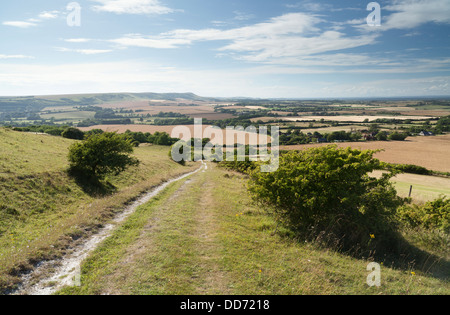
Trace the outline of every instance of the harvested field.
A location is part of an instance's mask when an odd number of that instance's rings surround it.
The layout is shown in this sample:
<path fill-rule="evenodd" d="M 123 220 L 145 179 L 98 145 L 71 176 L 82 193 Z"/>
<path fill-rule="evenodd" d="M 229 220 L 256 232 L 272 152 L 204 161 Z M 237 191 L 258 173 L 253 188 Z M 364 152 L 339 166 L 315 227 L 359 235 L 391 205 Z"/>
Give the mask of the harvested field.
<path fill-rule="evenodd" d="M 121 109 L 140 111 L 139 114 L 146 115 L 148 114 L 153 115 L 163 112 L 172 112 L 194 117 L 197 118 L 202 118 L 216 120 L 226 119 L 234 117 L 233 115 L 227 114 L 216 113 L 213 107 L 219 104 L 211 104 L 203 102 L 186 100 L 169 101 L 163 100 L 142 100 L 138 101 L 127 101 L 108 103 L 97 106 L 104 108 Z"/>
<path fill-rule="evenodd" d="M 363 122 L 368 118 L 370 122 L 378 119 L 389 119 L 406 120 L 410 119 L 412 120 L 427 119 L 431 118 L 427 116 L 388 116 L 382 115 L 376 116 L 362 115 L 364 116 L 349 115 L 341 116 L 311 116 L 289 117 L 283 117 L 279 119 L 290 121 L 320 121 L 322 118 L 328 121 L 351 122 Z"/>
<path fill-rule="evenodd" d="M 323 134 L 325 133 L 329 133 L 341 131 L 349 132 L 353 130 L 364 130 L 368 128 L 366 126 L 356 125 L 351 125 L 349 126 L 345 126 L 329 127 L 319 128 L 303 129 L 301 130 L 303 134 L 318 132 Z"/>
<path fill-rule="evenodd" d="M 188 140 L 195 135 L 194 125 L 180 126 L 165 126 L 143 125 L 99 125 L 90 127 L 78 128 L 84 131 L 88 131 L 94 129 L 100 129 L 109 132 L 114 132 L 123 133 L 129 130 L 133 132 L 148 132 L 152 134 L 156 132 L 165 132 L 176 138 L 181 138 L 185 140 Z M 258 135 L 235 131 L 230 133 L 224 130 L 211 128 L 213 126 L 207 125 L 202 125 L 203 133 L 200 137 L 211 139 L 211 143 L 216 144 L 221 143 L 232 144 L 237 142 L 237 137 L 245 137 L 245 143 L 253 145 L 259 144 Z M 185 135 L 173 134 L 174 129 L 178 127 L 187 127 L 191 134 Z M 225 139 L 229 136 L 232 137 L 234 136 L 234 140 L 229 142 Z M 223 135 L 223 140 L 220 139 L 221 130 Z"/>
<path fill-rule="evenodd" d="M 237 117 L 231 114 L 221 113 L 211 113 L 207 112 L 209 113 L 188 114 L 186 115 L 190 117 L 191 118 L 202 118 L 208 120 L 222 120 L 229 119 Z"/>
<path fill-rule="evenodd" d="M 376 154 L 376 158 L 385 162 L 401 164 L 412 164 L 422 166 L 434 171 L 450 172 L 450 134 L 431 137 L 410 137 L 405 141 L 401 142 L 397 141 L 358 142 L 356 143 L 339 143 L 338 147 L 350 147 L 363 150 L 385 150 Z M 308 144 L 310 145 L 280 146 L 280 150 L 302 150 L 314 147 L 326 146 L 330 144 Z"/>

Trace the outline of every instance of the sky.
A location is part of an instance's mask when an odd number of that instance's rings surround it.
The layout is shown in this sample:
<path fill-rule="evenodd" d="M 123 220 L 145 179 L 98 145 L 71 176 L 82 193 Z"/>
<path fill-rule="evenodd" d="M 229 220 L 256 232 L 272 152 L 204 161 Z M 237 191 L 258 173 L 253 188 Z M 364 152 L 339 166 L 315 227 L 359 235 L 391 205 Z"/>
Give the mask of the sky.
<path fill-rule="evenodd" d="M 68 0 L 17 0 L 1 2 L 0 7 L 0 96 L 41 95 L 124 92 L 192 92 L 201 96 L 224 97 L 289 98 L 326 98 L 444 96 L 450 96 L 450 0 L 380 0 L 373 3 L 369 0 L 238 0 L 79 0 L 75 2 Z"/>

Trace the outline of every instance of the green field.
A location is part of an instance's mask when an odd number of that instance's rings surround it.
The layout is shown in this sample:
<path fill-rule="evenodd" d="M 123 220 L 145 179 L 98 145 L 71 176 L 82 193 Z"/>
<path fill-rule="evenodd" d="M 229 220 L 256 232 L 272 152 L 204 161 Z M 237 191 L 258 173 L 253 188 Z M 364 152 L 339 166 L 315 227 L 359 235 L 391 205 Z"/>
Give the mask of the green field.
<path fill-rule="evenodd" d="M 423 203 L 434 200 L 442 196 L 450 197 L 450 178 L 432 176 L 428 176 L 412 174 L 400 174 L 393 178 L 392 181 L 400 197 L 409 197 L 410 187 L 413 185 L 411 197 L 415 203 Z M 373 174 L 379 176 L 382 172 L 376 172 Z"/>
<path fill-rule="evenodd" d="M 79 121 L 89 119 L 93 119 L 95 115 L 95 112 L 89 111 L 71 111 L 73 112 L 52 113 L 46 114 L 42 114 L 40 115 L 42 119 L 49 119 L 54 118 L 56 122 L 57 121 L 63 121 L 61 120 L 68 121 Z"/>

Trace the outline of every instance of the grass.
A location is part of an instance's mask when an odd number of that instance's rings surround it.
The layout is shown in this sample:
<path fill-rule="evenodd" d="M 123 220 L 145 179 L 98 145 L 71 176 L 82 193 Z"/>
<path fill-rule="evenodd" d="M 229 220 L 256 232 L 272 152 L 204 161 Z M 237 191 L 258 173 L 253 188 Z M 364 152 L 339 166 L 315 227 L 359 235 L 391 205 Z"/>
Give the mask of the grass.
<path fill-rule="evenodd" d="M 275 234 L 276 224 L 273 219 L 251 202 L 246 191 L 245 177 L 209 165 L 208 171 L 199 173 L 184 181 L 173 184 L 155 199 L 139 208 L 127 221 L 86 260 L 82 267 L 81 286 L 63 289 L 59 294 L 147 294 L 170 295 L 199 294 L 203 295 L 218 294 L 246 295 L 351 294 L 450 294 L 449 282 L 419 269 L 408 268 L 398 269 L 386 265 L 381 268 L 382 284 L 380 288 L 367 286 L 366 280 L 369 273 L 366 268 L 371 259 L 356 259 L 328 249 L 321 248 L 313 243 L 305 243 L 291 238 L 289 231 L 279 229 Z"/>
<path fill-rule="evenodd" d="M 49 119 L 53 118 L 58 121 L 65 120 L 69 121 L 78 120 L 93 119 L 95 115 L 95 112 L 89 111 L 76 111 L 72 112 L 54 113 L 45 114 L 40 115 L 42 119 Z"/>
<path fill-rule="evenodd" d="M 131 168 L 121 175 L 108 178 L 110 193 L 106 195 L 96 195 L 77 184 L 67 173 L 68 164 L 67 160 L 68 148 L 74 141 L 57 137 L 29 134 L 0 129 L 0 285 L 0 292 L 15 286 L 19 280 L 20 273 L 33 267 L 36 262 L 60 256 L 74 240 L 90 234 L 110 219 L 115 213 L 120 211 L 131 201 L 144 192 L 166 180 L 190 171 L 198 166 L 191 164 L 184 168 L 168 159 L 168 147 L 150 146 L 137 148 L 134 155 L 141 160 L 140 166 Z"/>
<path fill-rule="evenodd" d="M 409 197 L 410 187 L 413 186 L 411 197 L 414 203 L 423 203 L 437 199 L 441 196 L 450 196 L 450 178 L 423 175 L 409 174 L 404 174 L 398 175 L 392 179 L 392 181 L 398 193 L 398 195 L 404 198 Z M 379 177 L 383 172 L 381 171 L 375 171 L 372 176 Z"/>

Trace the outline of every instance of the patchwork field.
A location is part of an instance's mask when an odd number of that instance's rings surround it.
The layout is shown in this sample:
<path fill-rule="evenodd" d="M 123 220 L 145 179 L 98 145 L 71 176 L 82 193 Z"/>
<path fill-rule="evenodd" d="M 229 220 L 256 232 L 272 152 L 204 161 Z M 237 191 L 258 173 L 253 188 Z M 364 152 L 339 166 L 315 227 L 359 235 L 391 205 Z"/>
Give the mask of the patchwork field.
<path fill-rule="evenodd" d="M 148 132 L 152 134 L 156 132 L 165 132 L 174 137 L 179 139 L 188 140 L 195 135 L 194 125 L 180 126 L 165 126 L 143 125 L 98 125 L 96 126 L 80 128 L 81 130 L 86 131 L 94 129 L 100 129 L 107 132 L 114 132 L 123 133 L 129 130 L 133 132 L 141 132 L 145 133 Z M 255 145 L 259 143 L 259 136 L 255 134 L 251 134 L 243 132 L 235 131 L 232 132 L 218 129 L 210 128 L 213 126 L 207 125 L 202 125 L 202 138 L 211 138 L 211 143 L 216 144 L 220 143 L 229 144 L 227 143 L 233 144 L 237 142 L 238 137 L 245 137 L 245 143 L 248 144 Z M 172 132 L 175 129 L 180 127 L 189 129 L 189 134 L 184 134 L 180 135 Z M 230 137 L 235 139 L 229 143 L 226 139 Z M 221 138 L 221 134 L 223 134 L 223 138 Z"/>
<path fill-rule="evenodd" d="M 432 170 L 444 172 L 450 172 L 450 134 L 445 135 L 430 137 L 410 137 L 405 141 L 385 141 L 369 142 L 343 143 L 336 144 L 340 147 L 350 147 L 363 150 L 385 150 L 376 154 L 376 157 L 385 162 L 400 164 L 412 164 L 422 166 Z M 284 146 L 279 147 L 282 150 L 302 150 L 313 147 L 330 145 L 328 144 L 310 144 L 306 145 Z"/>
<path fill-rule="evenodd" d="M 369 122 L 374 121 L 378 119 L 389 119 L 408 120 L 412 120 L 429 119 L 429 116 L 373 116 L 365 115 L 367 116 L 347 115 L 342 115 L 340 116 L 311 116 L 289 117 L 284 117 L 279 119 L 290 121 L 319 121 L 322 119 L 329 121 L 344 122 L 355 122 L 362 123 L 368 118 Z"/>

